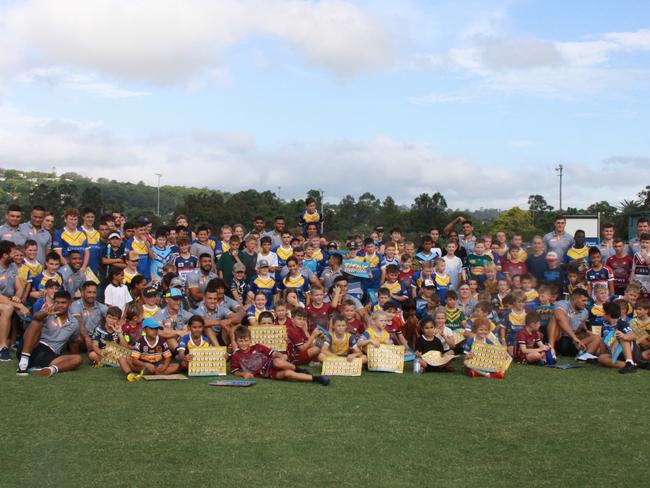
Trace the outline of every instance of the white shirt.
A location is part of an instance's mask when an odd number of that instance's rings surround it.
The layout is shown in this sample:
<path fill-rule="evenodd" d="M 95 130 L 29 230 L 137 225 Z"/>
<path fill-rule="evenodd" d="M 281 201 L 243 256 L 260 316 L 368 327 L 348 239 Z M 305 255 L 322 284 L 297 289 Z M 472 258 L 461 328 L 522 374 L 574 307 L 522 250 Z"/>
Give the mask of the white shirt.
<path fill-rule="evenodd" d="M 445 264 L 445 272 L 450 278 L 450 287 L 455 290 L 458 288 L 460 280 L 460 274 L 463 266 L 462 261 L 459 257 L 454 255 L 452 259 L 448 254 L 443 257 Z"/>
<path fill-rule="evenodd" d="M 257 255 L 256 269 L 258 267 L 261 260 L 266 260 L 268 263 L 270 267 L 278 267 L 278 257 L 276 253 L 271 251 L 267 255 L 263 255 L 259 252 Z"/>
<path fill-rule="evenodd" d="M 133 300 L 130 294 L 126 285 L 122 285 L 118 287 L 113 285 L 114 284 L 109 284 L 105 290 L 105 304 L 108 306 L 117 306 L 124 312 L 126 305 Z"/>

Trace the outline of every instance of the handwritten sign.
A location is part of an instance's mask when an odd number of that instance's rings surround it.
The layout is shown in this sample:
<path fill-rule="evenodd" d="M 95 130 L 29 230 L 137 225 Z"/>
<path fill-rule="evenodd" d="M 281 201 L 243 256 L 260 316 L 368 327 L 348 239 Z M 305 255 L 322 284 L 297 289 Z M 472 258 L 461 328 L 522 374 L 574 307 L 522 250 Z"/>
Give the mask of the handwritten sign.
<path fill-rule="evenodd" d="M 332 376 L 361 376 L 362 372 L 362 358 L 356 357 L 349 361 L 346 357 L 332 356 L 327 356 L 323 362 L 321 375 Z"/>
<path fill-rule="evenodd" d="M 198 348 L 193 348 L 191 352 L 192 358 L 188 365 L 188 376 L 225 376 L 227 373 L 226 365 L 227 351 L 227 347 L 200 347 Z"/>
<path fill-rule="evenodd" d="M 102 351 L 102 359 L 100 363 L 106 366 L 113 367 L 119 367 L 119 358 L 128 358 L 131 354 L 131 349 L 124 347 L 117 343 L 110 341 L 106 341 L 105 347 Z"/>
<path fill-rule="evenodd" d="M 274 326 L 249 326 L 249 330 L 251 334 L 251 340 L 253 344 L 259 343 L 268 347 L 275 351 L 280 351 L 282 352 L 287 350 L 287 328 L 283 325 L 278 325 Z"/>
<path fill-rule="evenodd" d="M 342 272 L 356 277 L 363 278 L 370 278 L 370 263 L 356 260 L 354 259 L 345 259 L 342 263 L 341 270 Z"/>
<path fill-rule="evenodd" d="M 443 354 L 439 351 L 433 350 L 422 355 L 422 359 L 430 366 L 436 367 L 447 364 L 456 357 L 453 353 L 451 354 Z"/>
<path fill-rule="evenodd" d="M 636 342 L 639 343 L 649 338 L 650 336 L 647 328 L 636 319 L 633 319 L 629 324 L 636 337 Z"/>
<path fill-rule="evenodd" d="M 498 372 L 506 372 L 512 361 L 512 360 L 505 347 L 497 345 L 492 345 L 482 342 L 475 341 L 472 345 L 472 358 L 466 361 L 466 366 L 475 370 L 489 373 Z"/>
<path fill-rule="evenodd" d="M 368 371 L 375 371 L 399 373 L 403 373 L 404 367 L 404 356 L 405 350 L 404 346 L 398 345 L 387 345 L 383 344 L 378 348 L 371 345 L 367 346 L 368 364 Z"/>

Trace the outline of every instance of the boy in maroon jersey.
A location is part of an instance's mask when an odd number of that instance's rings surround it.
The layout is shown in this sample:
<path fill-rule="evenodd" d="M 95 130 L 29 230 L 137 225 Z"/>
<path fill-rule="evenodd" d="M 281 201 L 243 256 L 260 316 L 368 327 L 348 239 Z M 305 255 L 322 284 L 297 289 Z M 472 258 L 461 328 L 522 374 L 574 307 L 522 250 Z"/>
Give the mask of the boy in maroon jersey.
<path fill-rule="evenodd" d="M 614 278 L 614 290 L 616 295 L 623 295 L 627 286 L 632 268 L 633 259 L 632 256 L 627 253 L 625 244 L 623 240 L 619 238 L 615 238 L 613 242 L 613 246 L 615 254 L 607 259 L 606 265 L 613 270 Z"/>
<path fill-rule="evenodd" d="M 328 377 L 309 374 L 287 361 L 285 354 L 274 352 L 269 348 L 261 344 L 251 344 L 251 335 L 247 327 L 240 326 L 235 329 L 235 340 L 238 348 L 231 358 L 231 371 L 233 375 L 247 379 L 251 379 L 256 376 L 264 378 L 305 382 L 316 382 L 326 387 L 330 382 Z"/>
<path fill-rule="evenodd" d="M 356 307 L 354 301 L 350 300 L 345 300 L 342 305 L 343 309 L 343 314 L 345 318 L 348 325 L 347 331 L 357 340 L 364 333 L 366 328 L 363 322 L 357 318 L 355 309 Z"/>
<path fill-rule="evenodd" d="M 515 359 L 518 363 L 527 364 L 539 364 L 543 365 L 546 361 L 546 352 L 551 347 L 543 343 L 543 339 L 540 332 L 541 322 L 541 318 L 537 312 L 530 312 L 526 314 L 525 323 L 525 327 L 516 333 L 516 341 L 514 353 Z"/>
<path fill-rule="evenodd" d="M 331 311 L 335 309 L 338 305 L 338 294 L 335 293 L 336 297 L 333 297 L 333 301 L 329 303 L 324 303 L 324 289 L 318 285 L 314 285 L 311 290 L 312 302 L 306 307 L 307 319 L 310 332 L 315 330 L 319 326 L 326 330 L 329 328 L 329 318 Z"/>
<path fill-rule="evenodd" d="M 292 315 L 292 324 L 287 326 L 287 336 L 288 340 L 287 349 L 289 360 L 296 365 L 304 365 L 308 364 L 320 354 L 320 348 L 317 344 L 317 340 L 325 334 L 318 328 L 314 328 L 310 334 L 307 319 L 307 313 L 304 309 L 300 308 L 294 311 Z M 324 326 L 325 331 L 329 329 L 329 323 Z"/>

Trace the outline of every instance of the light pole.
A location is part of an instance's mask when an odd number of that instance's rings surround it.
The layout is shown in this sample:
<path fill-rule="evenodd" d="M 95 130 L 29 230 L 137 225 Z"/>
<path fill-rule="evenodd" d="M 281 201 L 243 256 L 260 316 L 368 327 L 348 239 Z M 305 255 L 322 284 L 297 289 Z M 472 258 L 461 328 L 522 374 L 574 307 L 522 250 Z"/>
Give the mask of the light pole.
<path fill-rule="evenodd" d="M 321 235 L 325 234 L 324 233 L 324 190 L 320 189 L 319 189 L 321 201 L 321 220 L 322 218 L 321 225 Z"/>
<path fill-rule="evenodd" d="M 558 172 L 559 178 L 559 205 L 560 213 L 562 210 L 562 192 L 563 172 L 563 166 L 564 165 L 560 164 L 554 169 Z"/>
<path fill-rule="evenodd" d="M 159 218 L 160 214 L 160 183 L 162 175 L 163 174 L 157 173 L 154 174 L 158 177 L 157 184 L 157 210 L 156 214 Z"/>

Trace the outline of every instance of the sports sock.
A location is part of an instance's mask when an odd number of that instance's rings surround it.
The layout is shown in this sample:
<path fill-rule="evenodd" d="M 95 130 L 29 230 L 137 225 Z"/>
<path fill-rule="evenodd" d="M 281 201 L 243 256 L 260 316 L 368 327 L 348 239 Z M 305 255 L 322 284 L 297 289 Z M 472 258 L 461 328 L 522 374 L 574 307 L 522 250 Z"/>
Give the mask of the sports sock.
<path fill-rule="evenodd" d="M 19 362 L 19 368 L 22 369 L 27 369 L 29 362 L 30 357 L 30 353 L 21 353 L 21 356 Z"/>

